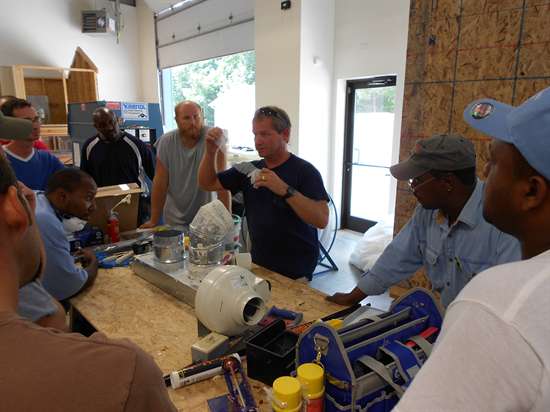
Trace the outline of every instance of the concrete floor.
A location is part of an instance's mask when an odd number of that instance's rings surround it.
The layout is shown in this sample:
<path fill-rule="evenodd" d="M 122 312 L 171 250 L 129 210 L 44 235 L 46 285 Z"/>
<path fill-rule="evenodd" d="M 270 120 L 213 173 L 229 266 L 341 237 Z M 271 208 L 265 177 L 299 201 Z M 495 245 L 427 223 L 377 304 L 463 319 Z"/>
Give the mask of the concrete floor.
<path fill-rule="evenodd" d="M 349 258 L 362 234 L 350 230 L 344 229 L 337 232 L 335 243 L 329 253 L 339 269 L 338 271 L 328 271 L 314 276 L 310 286 L 328 295 L 338 292 L 349 292 L 356 286 L 357 280 L 361 277 L 362 272 L 354 266 L 349 263 Z M 362 303 L 364 304 L 369 303 L 375 308 L 387 311 L 392 301 L 387 292 L 383 295 L 367 297 Z M 319 265 L 314 273 L 322 272 L 327 269 Z"/>

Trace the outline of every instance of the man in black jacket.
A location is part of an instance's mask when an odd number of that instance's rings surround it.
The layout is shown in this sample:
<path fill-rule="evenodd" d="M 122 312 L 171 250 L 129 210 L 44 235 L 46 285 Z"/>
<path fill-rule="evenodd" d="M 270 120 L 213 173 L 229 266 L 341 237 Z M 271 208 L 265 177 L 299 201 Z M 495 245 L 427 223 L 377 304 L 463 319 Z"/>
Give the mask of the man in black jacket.
<path fill-rule="evenodd" d="M 152 180 L 154 176 L 154 166 L 152 154 L 148 147 L 140 140 L 120 130 L 116 114 L 106 107 L 100 107 L 93 112 L 93 122 L 98 134 L 87 140 L 82 149 L 80 168 L 94 178 L 98 187 L 132 183 L 137 183 L 144 190 L 140 204 L 139 224 L 145 221 L 149 192 L 146 182 L 146 176 Z"/>

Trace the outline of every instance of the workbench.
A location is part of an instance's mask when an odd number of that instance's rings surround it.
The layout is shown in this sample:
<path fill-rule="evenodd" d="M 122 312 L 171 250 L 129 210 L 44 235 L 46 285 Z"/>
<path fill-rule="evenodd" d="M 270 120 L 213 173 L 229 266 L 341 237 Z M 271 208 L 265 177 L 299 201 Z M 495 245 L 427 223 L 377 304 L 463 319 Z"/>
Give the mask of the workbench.
<path fill-rule="evenodd" d="M 131 340 L 152 356 L 164 374 L 177 370 L 191 363 L 191 345 L 198 340 L 197 329 L 197 321 L 192 307 L 178 300 L 136 275 L 128 268 L 117 268 L 108 270 L 100 270 L 94 285 L 71 300 L 73 307 L 97 330 L 112 338 L 127 338 Z M 256 275 L 270 281 L 272 289 L 272 298 L 267 304 L 303 313 L 305 321 L 315 320 L 342 309 L 342 307 L 324 300 L 325 295 L 311 288 L 305 283 L 297 282 L 256 265 L 252 270 Z M 228 392 L 222 375 L 209 380 L 175 390 L 169 389 L 169 396 L 180 411 L 191 411 L 195 412 L 208 411 L 206 400 Z M 260 410 L 270 411 L 261 383 L 251 380 L 251 385 Z"/>

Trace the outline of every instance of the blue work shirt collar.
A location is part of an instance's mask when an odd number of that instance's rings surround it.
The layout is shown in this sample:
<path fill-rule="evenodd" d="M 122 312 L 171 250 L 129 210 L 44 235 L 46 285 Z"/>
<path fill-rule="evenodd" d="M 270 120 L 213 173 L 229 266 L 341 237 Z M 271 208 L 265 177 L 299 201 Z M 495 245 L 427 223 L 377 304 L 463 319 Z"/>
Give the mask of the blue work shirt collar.
<path fill-rule="evenodd" d="M 49 208 L 52 213 L 58 218 L 61 223 L 65 217 L 66 219 L 66 216 L 64 215 L 53 206 L 48 198 L 45 193 L 46 192 L 40 191 L 36 191 L 35 193 L 38 199 L 38 196 L 43 196 L 46 203 L 46 207 Z"/>
<path fill-rule="evenodd" d="M 455 222 L 451 227 L 453 227 L 461 222 L 471 228 L 475 227 L 479 222 L 481 216 L 479 212 L 480 204 L 483 200 L 483 196 L 484 184 L 476 178 L 476 185 L 471 195 L 461 211 Z M 438 223 L 447 225 L 448 219 L 439 209 L 437 219 Z"/>

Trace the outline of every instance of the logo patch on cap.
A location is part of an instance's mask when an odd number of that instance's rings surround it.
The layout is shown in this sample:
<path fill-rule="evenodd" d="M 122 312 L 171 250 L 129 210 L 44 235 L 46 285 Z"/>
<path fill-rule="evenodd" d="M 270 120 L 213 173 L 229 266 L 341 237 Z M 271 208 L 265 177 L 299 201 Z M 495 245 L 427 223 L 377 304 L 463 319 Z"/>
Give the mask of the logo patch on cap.
<path fill-rule="evenodd" d="M 472 107 L 471 111 L 471 115 L 473 118 L 478 120 L 483 119 L 487 117 L 493 112 L 494 108 L 494 106 L 490 103 L 479 103 Z"/>

